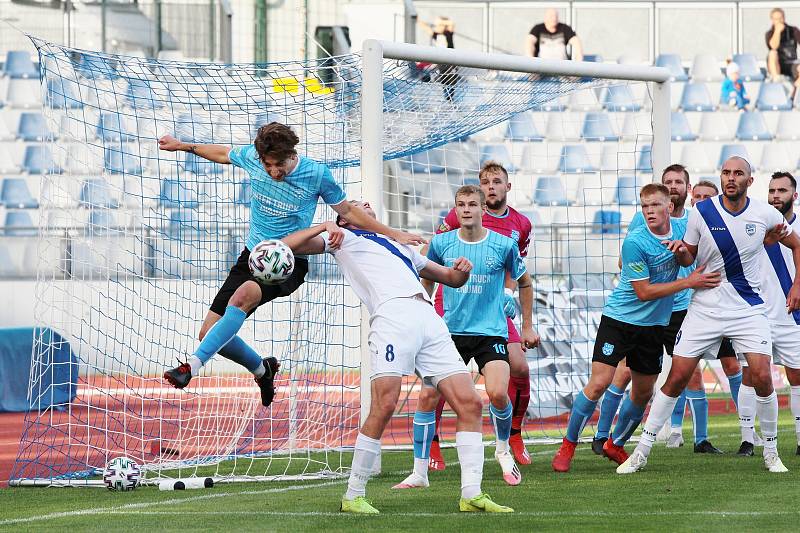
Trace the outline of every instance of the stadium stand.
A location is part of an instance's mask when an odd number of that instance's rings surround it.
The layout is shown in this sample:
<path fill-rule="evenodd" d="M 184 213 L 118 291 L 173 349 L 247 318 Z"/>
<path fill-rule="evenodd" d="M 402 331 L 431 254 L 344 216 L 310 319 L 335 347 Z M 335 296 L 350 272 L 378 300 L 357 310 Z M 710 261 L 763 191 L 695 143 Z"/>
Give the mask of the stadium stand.
<path fill-rule="evenodd" d="M 765 78 L 764 73 L 758 65 L 756 57 L 752 54 L 746 53 L 734 54 L 733 61 L 741 68 L 739 73 L 744 82 L 753 81 L 763 81 Z"/>
<path fill-rule="evenodd" d="M 655 65 L 667 68 L 670 72 L 672 81 L 676 81 L 680 82 L 687 81 L 688 77 L 682 65 L 681 59 L 678 54 L 661 54 L 656 58 Z"/>
<path fill-rule="evenodd" d="M 29 51 L 11 50 L 7 52 L 5 62 L 3 68 L 3 74 L 13 79 L 38 78 L 39 74 L 39 70 L 37 65 L 32 61 Z"/>
<path fill-rule="evenodd" d="M 721 82 L 724 78 L 720 66 L 720 62 L 713 55 L 707 54 L 699 54 L 694 57 L 690 71 L 691 80 L 697 82 Z"/>

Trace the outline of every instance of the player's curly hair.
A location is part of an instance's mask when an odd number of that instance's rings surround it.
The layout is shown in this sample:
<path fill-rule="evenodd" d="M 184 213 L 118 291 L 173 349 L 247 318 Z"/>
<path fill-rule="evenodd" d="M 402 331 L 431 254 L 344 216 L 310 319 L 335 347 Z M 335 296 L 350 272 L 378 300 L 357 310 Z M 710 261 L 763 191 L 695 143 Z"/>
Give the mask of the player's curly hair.
<path fill-rule="evenodd" d="M 259 158 L 263 162 L 266 157 L 271 157 L 279 161 L 283 161 L 296 154 L 295 146 L 299 143 L 299 139 L 289 126 L 276 122 L 271 123 L 261 126 L 258 130 L 254 143 L 255 148 Z"/>

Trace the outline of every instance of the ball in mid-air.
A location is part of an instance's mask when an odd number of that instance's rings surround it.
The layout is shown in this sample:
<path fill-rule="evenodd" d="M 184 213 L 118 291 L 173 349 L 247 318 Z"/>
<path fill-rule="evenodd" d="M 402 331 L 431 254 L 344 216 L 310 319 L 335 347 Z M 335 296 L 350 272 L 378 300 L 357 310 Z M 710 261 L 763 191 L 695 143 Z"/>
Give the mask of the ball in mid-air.
<path fill-rule="evenodd" d="M 116 491 L 127 491 L 134 490 L 139 484 L 141 480 L 141 473 L 139 465 L 134 461 L 126 457 L 117 457 L 108 462 L 103 473 L 103 482 L 109 490 Z"/>
<path fill-rule="evenodd" d="M 279 284 L 288 279 L 294 268 L 294 256 L 292 251 L 282 240 L 271 239 L 259 242 L 251 251 L 248 262 L 249 268 L 254 278 L 260 283 L 268 285 L 274 285 Z"/>

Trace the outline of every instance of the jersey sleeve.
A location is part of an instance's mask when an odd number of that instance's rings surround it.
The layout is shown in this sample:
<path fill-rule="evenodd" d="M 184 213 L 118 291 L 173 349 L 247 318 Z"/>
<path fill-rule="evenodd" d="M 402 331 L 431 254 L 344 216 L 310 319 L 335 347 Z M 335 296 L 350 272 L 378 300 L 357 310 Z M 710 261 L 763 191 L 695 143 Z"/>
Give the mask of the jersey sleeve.
<path fill-rule="evenodd" d="M 255 147 L 252 145 L 248 145 L 244 146 L 234 146 L 229 152 L 228 156 L 230 161 L 233 165 L 241 168 L 245 168 L 246 161 L 255 157 Z"/>
<path fill-rule="evenodd" d="M 427 252 L 427 259 L 435 262 L 439 264 L 443 264 L 443 260 L 441 256 L 441 249 L 440 251 L 441 240 L 435 236 L 431 240 Z"/>
<path fill-rule="evenodd" d="M 565 24 L 562 26 L 562 30 L 564 35 L 564 45 L 568 44 L 571 39 L 576 36 L 576 32 L 571 28 L 571 26 Z"/>
<path fill-rule="evenodd" d="M 334 255 L 339 251 L 345 247 L 352 243 L 353 239 L 357 238 L 353 233 L 348 230 L 343 228 L 342 230 L 344 237 L 342 242 L 339 248 L 335 249 L 331 249 L 329 246 L 329 233 L 325 232 L 321 233 L 317 238 L 323 238 L 324 242 L 324 252 L 329 254 Z"/>
<path fill-rule="evenodd" d="M 629 224 L 628 229 L 628 234 L 629 234 L 636 229 L 644 225 L 645 223 L 644 218 L 641 211 L 637 211 Z"/>
<path fill-rule="evenodd" d="M 698 245 L 700 238 L 700 232 L 702 221 L 702 217 L 697 209 L 692 209 L 689 214 L 686 230 L 683 239 L 684 243 L 694 246 Z M 703 201 L 711 201 L 710 199 Z"/>
<path fill-rule="evenodd" d="M 773 208 L 770 205 L 767 209 L 768 213 L 767 218 L 767 226 L 766 230 L 768 231 L 777 225 L 781 224 L 785 226 L 788 231 L 790 235 L 793 231 L 792 225 L 787 223 L 783 215 L 778 210 Z"/>
<path fill-rule="evenodd" d="M 430 260 L 426 257 L 422 255 L 416 250 L 410 247 L 411 254 L 411 258 L 414 265 L 418 273 L 425 268 L 428 264 Z"/>
<path fill-rule="evenodd" d="M 436 234 L 444 233 L 460 227 L 457 216 L 455 212 L 455 209 L 451 209 L 445 217 L 440 225 L 437 229 Z"/>
<path fill-rule="evenodd" d="M 527 271 L 524 261 L 521 256 L 517 244 L 512 241 L 510 246 L 507 247 L 505 261 L 505 269 L 511 275 L 514 280 L 517 280 L 524 275 Z"/>
<path fill-rule="evenodd" d="M 647 264 L 646 257 L 641 248 L 633 238 L 627 237 L 623 243 L 621 252 L 622 266 L 621 275 L 630 281 L 635 281 L 649 279 L 649 269 Z"/>
<path fill-rule="evenodd" d="M 323 175 L 321 180 L 319 193 L 324 202 L 329 205 L 338 205 L 346 199 L 346 195 L 340 186 L 336 183 L 330 170 L 326 165 L 322 165 L 323 169 Z"/>
<path fill-rule="evenodd" d="M 520 256 L 524 258 L 528 256 L 528 251 L 531 239 L 532 229 L 532 225 L 530 221 L 527 217 L 520 216 L 522 229 L 518 243 Z"/>

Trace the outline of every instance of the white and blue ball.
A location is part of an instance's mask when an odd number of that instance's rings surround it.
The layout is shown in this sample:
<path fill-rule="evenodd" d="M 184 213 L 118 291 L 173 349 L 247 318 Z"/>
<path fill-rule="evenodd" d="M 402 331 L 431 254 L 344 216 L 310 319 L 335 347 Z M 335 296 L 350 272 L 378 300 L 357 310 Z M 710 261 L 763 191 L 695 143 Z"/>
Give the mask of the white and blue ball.
<path fill-rule="evenodd" d="M 295 262 L 292 250 L 281 240 L 272 239 L 259 242 L 251 251 L 248 262 L 252 276 L 260 283 L 267 285 L 277 285 L 287 280 L 293 271 Z"/>
<path fill-rule="evenodd" d="M 117 457 L 108 462 L 103 473 L 103 482 L 108 489 L 114 491 L 128 491 L 133 490 L 140 484 L 141 478 L 141 473 L 139 465 L 131 459 L 126 457 Z"/>

